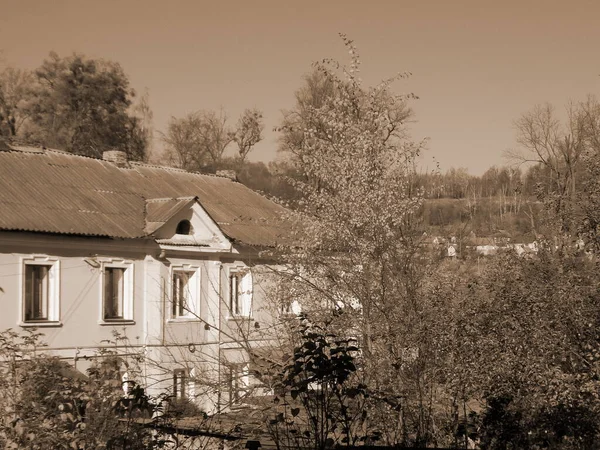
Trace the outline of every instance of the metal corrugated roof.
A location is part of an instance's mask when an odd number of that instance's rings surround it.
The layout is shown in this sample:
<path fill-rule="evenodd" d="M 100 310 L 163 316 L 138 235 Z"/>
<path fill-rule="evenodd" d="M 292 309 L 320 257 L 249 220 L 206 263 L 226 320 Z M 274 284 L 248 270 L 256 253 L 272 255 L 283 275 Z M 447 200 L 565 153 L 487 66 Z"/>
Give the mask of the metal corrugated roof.
<path fill-rule="evenodd" d="M 149 235 L 169 218 L 196 198 L 226 236 L 245 245 L 272 246 L 286 241 L 289 228 L 282 219 L 285 209 L 241 184 L 227 178 L 188 172 L 182 170 L 136 163 L 132 163 L 125 169 L 106 161 L 74 155 L 58 151 L 23 147 L 11 151 L 0 151 L 0 229 L 102 236 L 117 238 L 141 238 Z"/>

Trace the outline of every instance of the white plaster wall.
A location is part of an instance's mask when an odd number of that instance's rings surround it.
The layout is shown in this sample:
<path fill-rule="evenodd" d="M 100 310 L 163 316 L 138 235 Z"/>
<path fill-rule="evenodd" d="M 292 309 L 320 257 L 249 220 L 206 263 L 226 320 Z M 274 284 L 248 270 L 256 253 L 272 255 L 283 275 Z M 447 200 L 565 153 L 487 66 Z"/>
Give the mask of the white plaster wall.
<path fill-rule="evenodd" d="M 54 248 L 37 247 L 33 252 L 26 252 L 22 249 L 10 248 L 3 246 L 0 250 L 0 300 L 2 307 L 0 318 L 0 330 L 12 328 L 18 331 L 26 328 L 20 325 L 20 302 L 22 302 L 22 259 L 35 254 L 56 257 L 60 262 L 59 284 L 60 288 L 60 326 L 39 327 L 38 331 L 44 333 L 44 340 L 50 349 L 59 349 L 61 354 L 71 354 L 78 348 L 86 350 L 80 350 L 80 355 L 94 353 L 86 348 L 108 344 L 101 341 L 113 339 L 113 330 L 128 337 L 132 345 L 142 345 L 144 341 L 143 327 L 144 307 L 144 269 L 141 255 L 119 255 L 133 262 L 133 316 L 134 324 L 101 325 L 101 301 L 100 268 L 93 268 L 84 261 L 85 256 L 75 250 L 67 250 L 59 251 Z"/>

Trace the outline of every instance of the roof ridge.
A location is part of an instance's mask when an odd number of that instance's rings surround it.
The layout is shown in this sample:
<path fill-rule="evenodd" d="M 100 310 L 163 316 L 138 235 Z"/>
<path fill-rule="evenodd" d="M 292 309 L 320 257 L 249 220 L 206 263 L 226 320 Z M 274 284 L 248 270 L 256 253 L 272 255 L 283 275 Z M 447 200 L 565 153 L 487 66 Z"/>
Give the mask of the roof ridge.
<path fill-rule="evenodd" d="M 153 164 L 140 161 L 128 161 L 133 166 L 137 166 L 144 167 L 161 169 L 170 171 L 187 173 L 187 174 L 204 176 L 234 181 L 230 179 L 230 178 L 213 173 L 194 171 L 176 167 L 157 164 Z"/>
<path fill-rule="evenodd" d="M 105 160 L 101 157 L 85 155 L 70 152 L 66 150 L 44 147 L 46 146 L 22 145 L 8 144 L 10 151 L 39 154 L 56 153 L 69 156 L 90 159 L 110 163 L 110 161 Z M 235 181 L 230 178 L 215 173 L 211 173 L 195 171 L 165 165 L 148 163 L 142 161 L 128 160 L 127 162 L 132 168 L 136 167 L 144 167 L 160 169 L 170 171 L 190 174 L 217 178 L 221 179 L 225 179 L 239 183 L 239 181 Z"/>
<path fill-rule="evenodd" d="M 150 198 L 144 198 L 146 202 L 153 202 L 151 203 L 158 202 L 163 202 L 175 200 L 193 200 L 198 199 L 198 196 L 182 196 L 180 197 L 170 197 Z"/>

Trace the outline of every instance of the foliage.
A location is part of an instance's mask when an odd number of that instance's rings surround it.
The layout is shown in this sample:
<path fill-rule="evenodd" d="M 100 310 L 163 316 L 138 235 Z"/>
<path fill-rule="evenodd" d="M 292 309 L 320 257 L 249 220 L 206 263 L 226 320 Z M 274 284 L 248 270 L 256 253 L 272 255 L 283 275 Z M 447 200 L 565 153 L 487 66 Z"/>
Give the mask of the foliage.
<path fill-rule="evenodd" d="M 483 448 L 505 448 L 511 441 L 514 448 L 597 448 L 600 429 L 596 419 L 600 406 L 598 373 L 600 358 L 599 346 L 600 302 L 597 290 L 599 283 L 597 263 L 574 251 L 554 252 L 552 246 L 546 246 L 536 258 L 522 258 L 510 253 L 498 256 L 471 287 L 471 295 L 465 298 L 460 323 L 460 341 L 472 350 L 463 359 L 464 363 L 458 368 L 487 405 L 481 425 Z"/>
<path fill-rule="evenodd" d="M 313 128 L 318 129 L 321 125 L 318 118 L 314 116 L 313 111 L 320 108 L 327 102 L 336 96 L 336 88 L 332 80 L 316 67 L 312 72 L 304 77 L 304 84 L 300 89 L 295 92 L 296 104 L 294 108 L 283 112 L 284 117 L 279 128 L 281 133 L 278 151 L 290 159 L 293 164 L 302 164 L 304 140 L 305 136 L 304 131 L 306 129 Z"/>
<path fill-rule="evenodd" d="M 422 147 L 409 138 L 404 124 L 411 114 L 406 102 L 413 96 L 397 95 L 391 89 L 392 83 L 405 75 L 399 75 L 370 88 L 364 87 L 358 75 L 360 64 L 353 42 L 341 36 L 351 56 L 349 68 L 328 60 L 314 65 L 334 94 L 324 97 L 318 107 L 308 104 L 302 110 L 301 120 L 290 126 L 287 145 L 293 146 L 297 169 L 302 175 L 293 183 L 303 198 L 299 203 L 301 229 L 297 233 L 298 249 L 284 253 L 289 265 L 282 282 L 289 283 L 281 289 L 301 305 L 313 324 L 340 338 L 355 338 L 362 353 L 356 370 L 369 396 L 362 410 L 369 412 L 360 425 L 359 441 L 378 435 L 384 445 L 423 445 L 440 443 L 438 422 L 439 410 L 432 406 L 439 392 L 438 374 L 445 360 L 431 331 L 439 322 L 441 303 L 435 298 L 429 277 L 433 276 L 438 261 L 435 255 L 429 254 L 421 242 L 422 230 L 418 215 L 422 202 L 422 192 L 415 188 L 414 159 Z M 313 337 L 301 345 L 315 345 Z"/>
<path fill-rule="evenodd" d="M 129 112 L 135 92 L 130 88 L 127 77 L 119 64 L 101 59 L 89 59 L 82 55 L 76 54 L 62 58 L 53 52 L 34 73 L 35 81 L 25 97 L 27 101 L 23 110 L 28 118 L 26 123 L 22 128 L 21 139 L 87 156 L 100 157 L 105 150 L 116 149 L 125 151 L 131 160 L 141 160 L 145 159 L 149 136 L 140 131 L 141 124 L 139 118 Z"/>
<path fill-rule="evenodd" d="M 8 330 L 0 333 L 0 357 L 2 361 L 0 372 L 0 396 L 4 410 L 0 418 L 0 442 L 2 448 L 45 449 L 140 449 L 161 448 L 167 440 L 161 435 L 135 425 L 136 418 L 149 418 L 158 407 L 146 396 L 143 389 L 132 380 L 127 382 L 128 390 L 124 394 L 121 370 L 124 364 L 132 374 L 136 368 L 112 351 L 101 351 L 85 376 L 57 357 L 44 354 L 40 334 L 29 330 L 24 336 Z"/>
<path fill-rule="evenodd" d="M 271 431 L 280 443 L 286 442 L 287 446 L 309 446 L 320 449 L 329 448 L 334 445 L 354 445 L 365 442 L 363 426 L 366 416 L 364 405 L 366 398 L 365 386 L 357 382 L 355 359 L 358 350 L 353 339 L 341 338 L 310 322 L 307 317 L 301 317 L 295 331 L 299 344 L 276 375 L 275 389 L 278 394 L 275 398 L 277 413 L 270 423 Z"/>
<path fill-rule="evenodd" d="M 0 74 L 0 136 L 5 136 L 12 137 L 17 135 L 28 116 L 27 109 L 27 105 L 33 80 L 33 75 L 29 72 L 24 70 L 7 67 Z"/>

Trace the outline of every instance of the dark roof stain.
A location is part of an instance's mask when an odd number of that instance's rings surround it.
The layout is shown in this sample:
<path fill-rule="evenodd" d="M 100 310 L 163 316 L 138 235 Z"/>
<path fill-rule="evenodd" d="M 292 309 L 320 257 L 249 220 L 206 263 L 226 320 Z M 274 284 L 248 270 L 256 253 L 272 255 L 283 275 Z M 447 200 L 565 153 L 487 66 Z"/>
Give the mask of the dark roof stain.
<path fill-rule="evenodd" d="M 117 238 L 147 238 L 171 217 L 192 202 L 198 201 L 227 237 L 235 242 L 248 245 L 272 247 L 285 242 L 289 234 L 289 227 L 283 217 L 285 209 L 241 184 L 224 177 L 188 172 L 183 170 L 132 162 L 128 168 L 120 168 L 110 162 L 55 150 L 10 146 L 8 151 L 0 149 L 0 229 Z"/>

